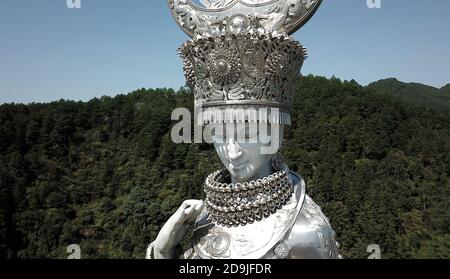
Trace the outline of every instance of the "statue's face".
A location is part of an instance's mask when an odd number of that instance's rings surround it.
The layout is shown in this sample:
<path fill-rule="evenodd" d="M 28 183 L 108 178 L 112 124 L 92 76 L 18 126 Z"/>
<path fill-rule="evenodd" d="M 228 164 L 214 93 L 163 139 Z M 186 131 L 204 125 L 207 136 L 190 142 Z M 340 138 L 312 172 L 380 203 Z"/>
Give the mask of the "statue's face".
<path fill-rule="evenodd" d="M 282 132 L 282 126 L 278 125 L 264 124 L 266 128 L 260 129 L 255 125 L 251 125 L 247 124 L 229 124 L 219 125 L 220 128 L 214 128 L 212 140 L 217 153 L 225 166 L 232 176 L 234 182 L 244 182 L 257 179 L 271 174 L 271 160 L 273 155 L 278 151 L 281 146 Z"/>

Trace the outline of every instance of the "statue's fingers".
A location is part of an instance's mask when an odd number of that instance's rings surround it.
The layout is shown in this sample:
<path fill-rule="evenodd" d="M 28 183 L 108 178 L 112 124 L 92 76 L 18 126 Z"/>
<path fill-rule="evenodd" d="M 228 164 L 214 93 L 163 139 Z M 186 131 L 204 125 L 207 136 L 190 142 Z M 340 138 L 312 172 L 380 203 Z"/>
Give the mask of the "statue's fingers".
<path fill-rule="evenodd" d="M 199 202 L 195 207 L 195 211 L 199 211 L 203 209 L 204 204 L 203 201 L 199 201 Z"/>
<path fill-rule="evenodd" d="M 195 209 L 194 206 L 191 205 L 191 206 L 184 210 L 185 215 L 187 216 L 191 215 L 191 214 L 194 210 Z"/>
<path fill-rule="evenodd" d="M 183 201 L 183 202 L 181 206 L 184 210 L 185 209 L 191 206 L 191 200 L 187 200 Z"/>
<path fill-rule="evenodd" d="M 183 202 L 178 209 L 172 216 L 174 220 L 178 220 L 175 222 L 182 222 L 183 218 L 187 215 L 186 211 L 191 207 L 192 207 L 189 201 L 187 200 Z"/>

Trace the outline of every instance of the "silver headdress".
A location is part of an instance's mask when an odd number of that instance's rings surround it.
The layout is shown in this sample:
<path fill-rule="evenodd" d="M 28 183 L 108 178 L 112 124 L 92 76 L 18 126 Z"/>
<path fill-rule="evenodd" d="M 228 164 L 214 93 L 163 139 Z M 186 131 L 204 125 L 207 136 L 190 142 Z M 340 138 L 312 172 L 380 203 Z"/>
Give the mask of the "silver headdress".
<path fill-rule="evenodd" d="M 194 91 L 196 108 L 200 108 L 200 123 L 218 122 L 267 121 L 273 123 L 290 125 L 289 107 L 292 102 L 296 81 L 300 75 L 300 70 L 307 55 L 306 48 L 289 36 L 306 23 L 319 7 L 322 0 L 168 0 L 174 18 L 183 31 L 193 39 L 180 46 L 179 52 L 183 60 L 185 75 L 189 85 Z"/>

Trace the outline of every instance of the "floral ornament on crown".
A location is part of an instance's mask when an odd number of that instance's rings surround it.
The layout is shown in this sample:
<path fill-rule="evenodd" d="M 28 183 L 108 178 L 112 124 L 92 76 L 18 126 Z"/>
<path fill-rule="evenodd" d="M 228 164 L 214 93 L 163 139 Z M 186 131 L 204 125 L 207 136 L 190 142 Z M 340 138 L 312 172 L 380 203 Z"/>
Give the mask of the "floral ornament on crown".
<path fill-rule="evenodd" d="M 224 44 L 219 44 L 219 46 L 213 49 L 210 53 L 207 58 L 207 63 L 211 76 L 211 81 L 219 86 L 232 85 L 237 82 L 240 76 L 241 72 L 241 64 L 240 55 L 237 49 L 233 45 L 228 46 Z"/>
<path fill-rule="evenodd" d="M 202 39 L 195 41 L 189 41 L 180 48 L 179 52 L 183 60 L 185 76 L 189 84 L 194 90 L 196 104 L 211 104 L 215 101 L 267 101 L 274 102 L 289 106 L 290 101 L 294 92 L 295 81 L 300 75 L 300 70 L 306 57 L 306 51 L 301 44 L 289 38 L 282 37 L 274 38 L 262 35 L 248 35 L 242 36 L 224 36 L 212 39 Z"/>

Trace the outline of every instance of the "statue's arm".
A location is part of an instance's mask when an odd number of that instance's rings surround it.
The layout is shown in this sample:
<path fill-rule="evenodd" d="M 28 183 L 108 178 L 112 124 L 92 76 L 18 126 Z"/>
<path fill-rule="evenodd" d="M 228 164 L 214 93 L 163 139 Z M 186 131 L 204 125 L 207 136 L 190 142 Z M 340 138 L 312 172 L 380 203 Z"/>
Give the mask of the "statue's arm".
<path fill-rule="evenodd" d="M 146 259 L 171 259 L 176 258 L 177 252 L 177 247 L 186 234 L 189 226 L 193 224 L 196 218 L 202 210 L 203 206 L 203 201 L 199 200 L 186 200 L 170 218 L 164 225 L 158 234 L 157 238 L 148 246 L 146 254 Z"/>
<path fill-rule="evenodd" d="M 158 257 L 155 257 L 154 244 L 154 242 L 152 242 L 147 248 L 146 253 L 146 257 L 144 258 L 149 259 L 155 259 Z"/>

